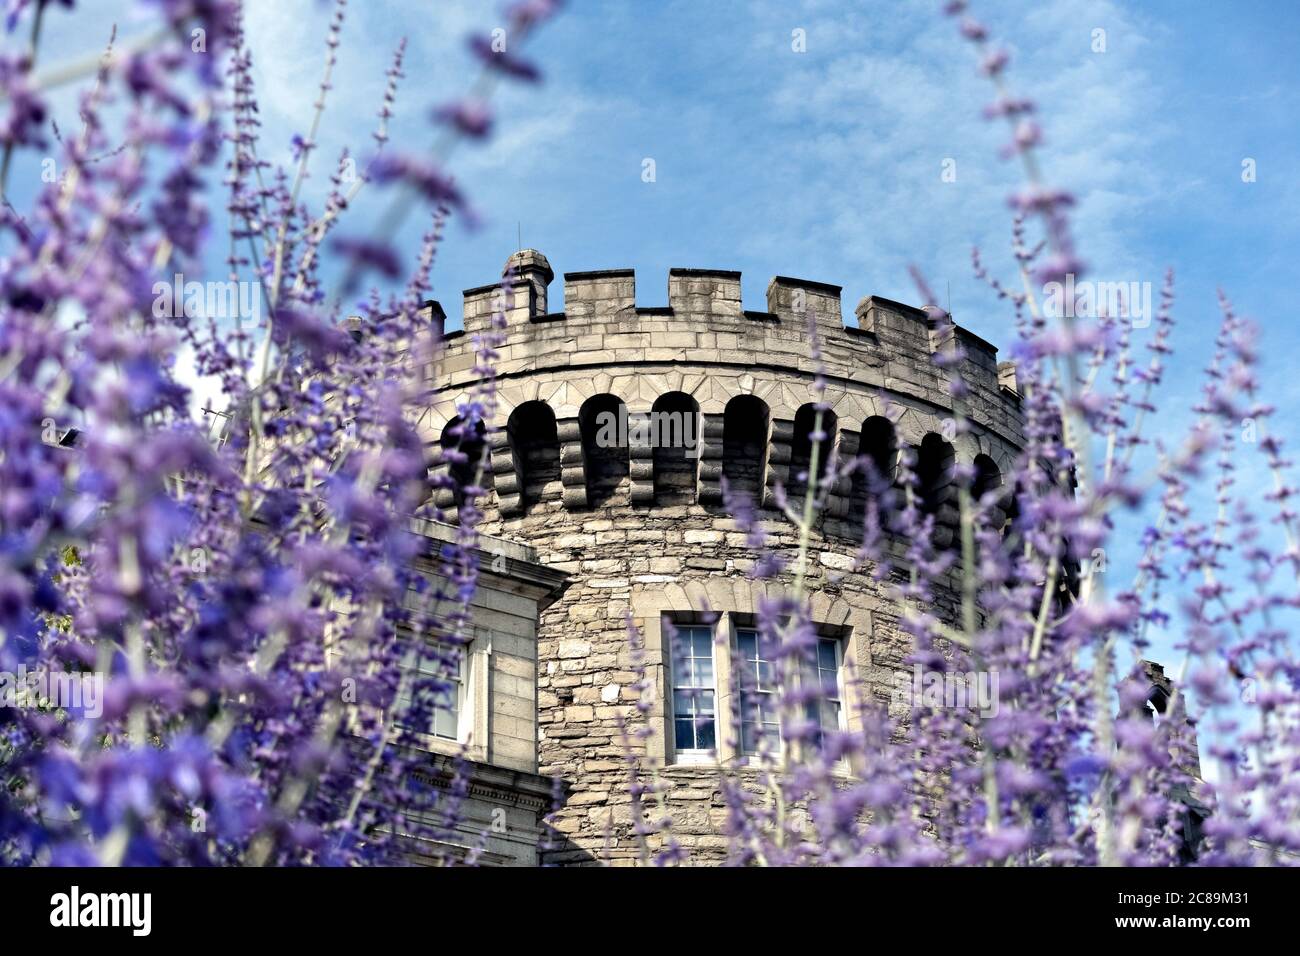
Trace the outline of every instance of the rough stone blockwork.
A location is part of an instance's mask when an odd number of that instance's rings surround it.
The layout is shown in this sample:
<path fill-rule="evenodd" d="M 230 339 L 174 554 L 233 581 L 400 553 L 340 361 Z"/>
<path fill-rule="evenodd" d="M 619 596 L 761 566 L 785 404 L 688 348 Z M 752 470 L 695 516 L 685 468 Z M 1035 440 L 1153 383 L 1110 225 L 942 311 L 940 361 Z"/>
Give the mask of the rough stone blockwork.
<path fill-rule="evenodd" d="M 936 343 L 922 310 L 869 295 L 856 305 L 857 327 L 844 326 L 838 286 L 784 277 L 771 279 L 763 312 L 743 309 L 737 272 L 674 268 L 668 276 L 668 306 L 640 307 L 631 269 L 565 274 L 563 313 L 547 313 L 552 270 L 543 254 L 526 249 L 507 262 L 507 333 L 498 367 L 498 412 L 487 433 L 489 472 L 483 531 L 535 547 L 540 562 L 569 575 L 567 589 L 542 614 L 538 631 L 538 773 L 562 775 L 571 790 L 554 824 L 560 836 L 550 862 L 632 861 L 637 855 L 617 720 L 636 721 L 627 613 L 645 636 L 656 695 L 647 747 L 674 786 L 668 797 L 677 836 L 700 864 L 722 860 L 720 773 L 746 773 L 723 740 L 718 762 L 690 763 L 674 750 L 670 659 L 660 615 L 685 623 L 707 608 L 717 614 L 719 670 L 731 652 L 735 629 L 749 623 L 765 586 L 748 578 L 756 559 L 722 503 L 721 479 L 763 499 L 763 520 L 773 547 L 792 556 L 798 544 L 793 525 L 773 508 L 775 488 L 806 481 L 814 374 L 810 334 L 819 337 L 827 384 L 826 449 L 841 455 L 863 454 L 888 471 L 905 444 L 921 452 L 923 505 L 937 514 L 942 539 L 951 513 L 953 464 L 975 465 L 985 488 L 1008 472 L 1023 438 L 1014 367 L 997 361 L 995 347 L 958 328 L 966 355 L 973 433 L 946 442 L 947 385 L 930 358 Z M 815 620 L 839 637 L 861 693 L 886 699 L 909 648 L 867 573 L 846 573 L 860 538 L 867 493 L 863 482 L 839 482 L 814 540 L 811 584 Z M 500 282 L 465 292 L 464 331 L 449 333 L 420 424 L 434 470 L 458 401 L 474 386 L 474 334 L 487 329 L 502 286 Z M 654 446 L 655 427 L 683 413 L 696 413 L 697 455 Z M 602 441 L 595 429 L 610 420 L 623 425 Z M 950 614 L 955 598 L 943 597 L 938 613 Z M 442 309 L 431 302 L 431 320 L 440 322 Z"/>

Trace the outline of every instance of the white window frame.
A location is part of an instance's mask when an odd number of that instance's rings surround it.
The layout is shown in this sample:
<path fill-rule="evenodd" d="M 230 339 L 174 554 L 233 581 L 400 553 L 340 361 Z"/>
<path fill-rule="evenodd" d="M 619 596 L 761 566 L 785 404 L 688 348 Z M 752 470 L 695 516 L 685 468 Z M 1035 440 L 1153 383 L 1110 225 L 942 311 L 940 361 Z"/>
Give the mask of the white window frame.
<path fill-rule="evenodd" d="M 818 650 L 822 641 L 831 641 L 835 652 L 835 688 L 838 720 L 835 728 L 822 727 L 823 733 L 830 731 L 846 732 L 848 728 L 847 720 L 845 670 L 844 662 L 847 636 L 822 633 L 817 633 Z M 742 676 L 736 671 L 737 697 L 736 713 L 739 724 L 737 728 L 737 760 L 743 764 L 758 763 L 763 757 L 758 749 L 746 749 L 745 730 L 746 714 Z M 752 625 L 738 626 L 733 627 L 732 642 L 733 667 L 743 667 L 747 660 L 740 652 L 739 641 L 741 633 L 753 633 L 759 642 L 759 629 Z M 791 755 L 778 723 L 776 744 L 769 752 L 773 758 L 785 762 Z M 770 691 L 759 691 L 756 693 L 779 694 L 782 689 L 778 687 Z M 813 660 L 819 679 L 821 670 L 818 657 Z M 840 766 L 841 770 L 847 770 L 847 766 Z"/>
<path fill-rule="evenodd" d="M 823 641 L 830 641 L 834 649 L 835 659 L 835 700 L 837 713 L 837 724 L 835 728 L 821 727 L 822 732 L 845 732 L 847 728 L 847 721 L 845 704 L 844 663 L 845 639 L 841 637 L 823 634 L 818 634 L 818 651 Z M 820 660 L 819 656 L 814 662 L 819 679 L 821 673 Z M 820 727 L 820 711 L 818 723 Z"/>
<path fill-rule="evenodd" d="M 672 763 L 680 765 L 715 765 L 719 759 L 719 734 L 724 725 L 718 681 L 719 673 L 717 647 L 717 629 L 720 623 L 688 623 L 672 620 L 673 639 L 668 641 L 668 665 L 666 685 L 666 717 L 665 736 L 671 740 Z M 678 686 L 676 682 L 677 652 L 676 638 L 685 630 L 702 630 L 708 633 L 712 682 L 710 686 L 692 685 L 688 689 L 694 691 L 710 691 L 713 698 L 713 727 L 714 745 L 712 749 L 694 748 L 679 748 L 677 744 L 675 703 Z"/>
<path fill-rule="evenodd" d="M 446 642 L 429 641 L 417 635 L 410 635 L 405 638 L 411 641 L 423 641 L 446 650 L 456 649 L 459 659 L 459 674 L 451 679 L 455 684 L 455 700 L 456 730 L 454 738 L 439 733 L 432 727 L 425 729 L 413 728 L 420 738 L 432 744 L 434 748 L 459 747 L 470 742 L 470 731 L 475 726 L 473 718 L 473 704 L 476 696 L 472 691 L 471 683 L 474 673 L 471 658 L 471 645 L 463 644 L 454 646 Z M 408 688 L 404 701 L 400 696 L 395 711 L 395 722 L 401 725 L 402 715 L 410 704 L 412 689 Z M 402 672 L 407 673 L 420 649 L 412 645 L 403 656 Z M 435 676 L 438 672 L 431 670 L 423 670 L 416 676 Z M 434 712 L 435 727 L 438 712 Z M 427 656 L 420 659 L 427 661 Z"/>
<path fill-rule="evenodd" d="M 766 587 L 756 582 L 734 582 L 739 589 L 733 594 L 708 594 L 701 581 L 691 581 L 688 586 L 654 583 L 634 584 L 630 600 L 633 620 L 644 636 L 648 687 L 642 702 L 651 708 L 647 715 L 646 755 L 670 770 L 674 765 L 675 726 L 671 721 L 668 633 L 670 623 L 685 624 L 717 620 L 714 647 L 719 713 L 722 724 L 717 735 L 718 754 L 715 766 L 744 766 L 747 762 L 733 745 L 738 742 L 732 661 L 735 627 L 753 624 Z M 841 722 L 848 733 L 861 730 L 864 701 L 875 666 L 870 651 L 872 636 L 876 631 L 870 609 L 843 598 L 814 592 L 810 610 L 816 634 L 840 641 L 840 668 Z M 834 774 L 852 779 L 858 769 L 857 761 L 846 759 L 835 765 Z"/>
<path fill-rule="evenodd" d="M 747 749 L 745 736 L 747 720 L 744 679 L 741 669 L 748 665 L 749 660 L 741 651 L 739 646 L 742 635 L 754 635 L 757 660 L 761 663 L 766 663 L 770 668 L 775 666 L 762 657 L 761 634 L 757 626 L 734 626 L 732 637 L 732 662 L 736 687 L 737 747 L 737 755 L 741 760 L 748 762 L 760 756 L 760 749 Z M 776 758 L 784 757 L 784 744 L 779 725 L 779 686 L 766 690 L 754 690 L 755 694 L 772 697 L 778 710 L 777 738 L 769 753 Z M 761 727 L 760 723 L 759 730 L 761 740 Z"/>

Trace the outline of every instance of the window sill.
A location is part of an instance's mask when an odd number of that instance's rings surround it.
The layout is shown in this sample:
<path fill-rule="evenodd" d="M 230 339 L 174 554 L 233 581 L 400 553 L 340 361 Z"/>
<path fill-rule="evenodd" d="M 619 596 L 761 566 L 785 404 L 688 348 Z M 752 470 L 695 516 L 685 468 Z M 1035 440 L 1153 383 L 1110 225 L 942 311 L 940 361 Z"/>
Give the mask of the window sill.
<path fill-rule="evenodd" d="M 777 760 L 766 761 L 755 755 L 746 755 L 723 758 L 678 759 L 671 763 L 666 764 L 662 769 L 666 772 L 678 772 L 702 769 L 710 770 L 743 771 L 757 772 L 767 770 L 782 774 L 790 773 L 792 769 L 785 761 Z M 840 762 L 830 769 L 833 779 L 848 781 L 855 778 L 851 768 L 846 762 Z"/>
<path fill-rule="evenodd" d="M 674 757 L 672 762 L 665 765 L 666 770 L 701 768 L 717 768 L 720 762 L 715 754 L 684 755 L 679 754 Z"/>
<path fill-rule="evenodd" d="M 486 749 L 465 744 L 461 742 L 426 734 L 417 735 L 417 746 L 430 753 L 451 757 L 459 757 L 478 762 L 487 763 Z"/>

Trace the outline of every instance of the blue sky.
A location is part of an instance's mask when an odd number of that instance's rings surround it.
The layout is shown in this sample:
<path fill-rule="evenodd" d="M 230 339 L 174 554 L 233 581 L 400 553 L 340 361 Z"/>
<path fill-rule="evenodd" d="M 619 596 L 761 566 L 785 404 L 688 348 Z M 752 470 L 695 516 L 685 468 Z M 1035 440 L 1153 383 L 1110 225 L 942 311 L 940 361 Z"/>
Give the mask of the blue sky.
<path fill-rule="evenodd" d="M 454 226 L 439 256 L 435 294 L 455 317 L 462 289 L 494 279 L 522 229 L 524 244 L 545 251 L 558 272 L 635 266 L 642 305 L 664 305 L 670 266 L 741 269 L 747 308 L 760 308 L 771 275 L 796 275 L 843 285 L 845 313 L 866 293 L 916 301 L 906 267 L 913 262 L 950 295 L 957 320 L 999 346 L 1010 342 L 1010 318 L 970 274 L 969 247 L 978 243 L 992 266 L 1009 275 L 1007 194 L 1018 184 L 1018 168 L 996 156 L 1005 132 L 977 115 L 991 93 L 937 1 L 776 0 L 655 2 L 570 0 L 566 13 L 536 38 L 528 53 L 547 71 L 542 86 L 503 89 L 497 137 L 486 146 L 462 146 L 450 162 L 486 221 L 477 231 Z M 1300 33 L 1300 5 L 1283 0 L 1215 3 L 1001 0 L 974 8 L 1013 52 L 1011 83 L 1040 102 L 1048 178 L 1079 195 L 1078 234 L 1095 279 L 1159 282 L 1167 265 L 1179 274 L 1178 373 L 1195 374 L 1216 321 L 1214 290 L 1219 285 L 1265 325 L 1270 355 L 1287 356 L 1300 334 L 1284 317 L 1282 296 L 1300 249 L 1300 84 L 1293 46 Z M 410 45 L 393 137 L 413 147 L 430 142 L 429 108 L 468 88 L 472 65 L 463 37 L 499 23 L 498 4 L 481 0 L 356 0 L 350 6 L 314 187 L 341 146 L 365 154 L 391 51 L 404 35 Z M 245 0 L 265 127 L 264 156 L 287 162 L 289 139 L 306 131 L 319 77 L 328 4 L 319 0 Z M 53 10 L 42 57 L 47 64 L 97 49 L 114 21 L 127 38 L 144 28 L 127 0 L 97 0 L 72 15 Z M 364 195 L 346 229 L 363 234 L 378 216 Z M 1269 365 L 1275 394 L 1294 394 L 1284 361 Z M 425 219 L 412 215 L 402 242 L 413 251 Z M 74 100 L 70 90 L 59 96 L 65 129 L 73 124 Z M 1241 182 L 1241 161 L 1256 160 L 1257 182 Z M 1106 29 L 1106 53 L 1090 49 L 1096 28 Z M 790 49 L 794 29 L 806 31 L 806 53 Z M 956 160 L 956 182 L 940 180 L 946 159 Z M 646 158 L 656 161 L 656 182 L 641 181 Z"/>
<path fill-rule="evenodd" d="M 464 147 L 451 162 L 487 221 L 476 233 L 454 227 L 438 261 L 436 295 L 455 317 L 462 289 L 495 279 L 521 228 L 524 242 L 545 252 L 558 272 L 635 266 L 642 305 L 666 305 L 667 269 L 684 266 L 742 269 L 747 308 L 763 308 L 765 283 L 777 273 L 841 284 L 846 312 L 866 293 L 916 301 L 906 267 L 913 262 L 950 295 L 957 320 L 998 345 L 1010 342 L 1010 317 L 971 275 L 968 250 L 978 243 L 991 265 L 1009 275 L 1007 194 L 1018 182 L 1018 168 L 997 156 L 1005 132 L 978 117 L 991 92 L 935 0 L 866 3 L 780 0 L 640 3 L 576 1 L 529 49 L 548 74 L 542 87 L 505 90 L 498 138 L 486 147 Z M 1055 2 L 1001 0 L 983 18 L 1013 49 L 1012 83 L 1041 102 L 1048 178 L 1078 194 L 1080 245 L 1096 279 L 1154 282 L 1171 266 L 1179 273 L 1179 325 L 1173 382 L 1193 387 L 1217 322 L 1214 290 L 1221 284 L 1242 309 L 1264 323 L 1269 356 L 1289 356 L 1300 336 L 1282 304 L 1300 249 L 1300 81 L 1294 56 L 1300 11 L 1297 3 Z M 468 84 L 463 35 L 498 22 L 493 3 L 400 0 L 353 5 L 345 32 L 337 105 L 325 147 L 363 146 L 390 50 L 404 34 L 412 42 L 396 135 L 427 141 L 426 110 Z M 323 23 L 308 25 L 317 0 L 253 1 L 249 12 L 269 131 L 303 129 L 317 76 Z M 1285 359 L 1265 369 L 1280 408 L 1297 392 Z M 1106 53 L 1092 52 L 1092 30 L 1106 29 Z M 1257 181 L 1243 184 L 1241 162 L 1255 159 Z M 944 159 L 956 160 L 957 182 L 940 179 Z M 794 29 L 806 31 L 806 53 L 790 49 Z M 656 161 L 656 182 L 641 181 L 646 158 Z M 424 223 L 413 216 L 406 237 L 412 246 Z M 352 229 L 374 221 L 363 202 Z"/>
<path fill-rule="evenodd" d="M 476 232 L 455 224 L 438 256 L 435 295 L 455 318 L 462 289 L 493 281 L 517 239 L 546 253 L 557 272 L 634 266 L 641 306 L 667 304 L 667 270 L 676 266 L 742 269 L 746 308 L 764 309 L 764 288 L 772 274 L 799 276 L 843 285 L 846 314 L 867 293 L 917 302 L 906 266 L 916 263 L 939 290 L 949 288 L 956 320 L 1005 350 L 1011 339 L 1011 316 L 970 273 L 969 248 L 978 243 L 992 269 L 1011 279 L 1006 196 L 1019 182 L 1018 167 L 997 157 L 1005 132 L 979 118 L 991 90 L 936 0 L 574 1 L 527 51 L 547 73 L 540 87 L 509 87 L 498 97 L 499 129 L 492 143 L 458 149 L 450 163 L 486 221 Z M 1300 431 L 1289 412 L 1300 398 L 1300 377 L 1292 372 L 1300 336 L 1288 308 L 1300 253 L 1300 78 L 1294 52 L 1300 33 L 1300 5 L 1287 0 L 1189 3 L 1176 0 L 1001 0 L 975 4 L 975 11 L 1012 50 L 1011 83 L 1040 102 L 1048 179 L 1077 193 L 1079 245 L 1097 280 L 1159 282 L 1169 265 L 1178 272 L 1178 328 L 1158 428 L 1167 437 L 1186 425 L 1218 322 L 1215 291 L 1219 285 L 1264 328 L 1265 390 L 1280 412 L 1273 425 L 1295 447 Z M 469 87 L 472 65 L 463 38 L 500 23 L 497 4 L 464 0 L 356 0 L 350 8 L 322 146 L 331 163 L 342 145 L 365 152 L 391 51 L 403 35 L 410 43 L 393 139 L 412 147 L 432 140 L 428 110 Z M 266 138 L 265 157 L 287 162 L 290 137 L 307 130 L 321 64 L 327 7 L 316 0 L 246 0 Z M 45 55 L 50 62 L 96 49 L 115 18 L 126 36 L 139 31 L 126 3 L 100 0 L 73 16 L 53 11 Z M 377 217 L 374 201 L 362 199 L 345 231 L 364 234 Z M 412 216 L 400 241 L 412 251 L 427 220 Z M 1256 182 L 1242 182 L 1242 161 L 1255 161 Z M 1111 564 L 1131 562 L 1123 535 Z M 806 53 L 791 49 L 794 30 L 806 32 Z M 1242 461 L 1243 480 L 1264 481 L 1250 462 Z M 74 103 L 69 92 L 59 99 L 68 126 Z M 646 158 L 655 161 L 656 181 L 641 179 Z M 1105 30 L 1106 52 L 1093 52 L 1096 29 Z M 948 159 L 956 161 L 956 182 L 942 181 Z M 562 308 L 557 278 L 551 309 Z M 324 182 L 322 165 L 309 196 Z"/>

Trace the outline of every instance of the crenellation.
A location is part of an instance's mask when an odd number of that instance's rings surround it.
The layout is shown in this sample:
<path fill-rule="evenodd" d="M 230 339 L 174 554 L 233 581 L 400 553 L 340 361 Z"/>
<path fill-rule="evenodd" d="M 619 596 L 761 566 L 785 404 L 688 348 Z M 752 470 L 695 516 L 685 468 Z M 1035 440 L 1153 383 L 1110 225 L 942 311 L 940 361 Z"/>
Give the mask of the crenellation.
<path fill-rule="evenodd" d="M 626 269 L 564 273 L 565 313 L 567 317 L 582 320 L 588 320 L 598 317 L 606 320 L 625 310 L 635 310 L 636 300 L 634 270 Z"/>
<path fill-rule="evenodd" d="M 954 326 L 957 337 L 968 362 L 975 364 L 982 372 L 991 373 L 995 382 L 998 373 L 997 348 L 972 332 L 959 326 Z"/>
<path fill-rule="evenodd" d="M 795 329 L 806 330 L 810 315 L 820 335 L 840 335 L 843 328 L 841 309 L 841 287 L 816 281 L 780 276 L 776 276 L 769 281 L 766 294 L 768 312 L 776 315 L 781 322 Z"/>
<path fill-rule="evenodd" d="M 933 363 L 933 350 L 941 346 L 923 310 L 878 296 L 862 297 L 855 310 L 857 326 L 842 325 L 839 286 L 777 275 L 768 285 L 768 311 L 744 310 L 738 271 L 675 268 L 669 271 L 669 306 L 637 306 L 634 270 L 620 269 L 565 273 L 565 312 L 544 313 L 550 265 L 536 249 L 516 253 L 508 266 L 524 272 L 499 284 L 466 290 L 465 325 L 470 333 L 487 329 L 494 309 L 506 308 L 506 341 L 501 345 L 498 373 L 506 377 L 553 369 L 592 370 L 659 363 L 677 366 L 748 366 L 793 371 L 810 378 L 818 372 L 808 340 L 808 317 L 813 317 L 820 341 L 822 370 L 829 379 L 912 396 L 942 407 L 949 403 L 946 374 Z M 959 326 L 955 331 L 968 356 L 962 370 L 972 396 L 971 407 L 979 425 L 998 431 L 1014 444 L 1018 439 L 1019 402 L 1013 385 L 1000 368 L 994 346 Z M 475 359 L 469 355 L 473 339 L 453 333 L 445 334 L 441 373 L 452 378 L 445 391 L 472 380 Z"/>
<path fill-rule="evenodd" d="M 468 337 L 485 332 L 491 328 L 493 316 L 498 313 L 504 313 L 508 324 L 516 325 L 527 320 L 528 306 L 532 292 L 532 285 L 522 279 L 503 280 L 499 283 L 463 290 L 463 328 Z"/>
<path fill-rule="evenodd" d="M 924 312 L 920 309 L 877 296 L 867 296 L 860 301 L 856 310 L 860 327 L 874 334 L 881 345 L 911 355 L 929 355 L 930 322 Z"/>
<path fill-rule="evenodd" d="M 674 268 L 669 270 L 669 309 L 675 314 L 707 315 L 738 319 L 742 316 L 741 295 L 741 273 L 733 271 Z"/>
<path fill-rule="evenodd" d="M 429 299 L 425 301 L 423 310 L 426 314 L 432 333 L 440 340 L 446 338 L 446 322 L 447 316 L 444 308 L 438 300 Z"/>
<path fill-rule="evenodd" d="M 997 364 L 997 379 L 999 387 L 1003 390 L 1018 398 L 1019 394 L 1016 371 L 1016 365 L 1014 361 L 1002 361 Z"/>

